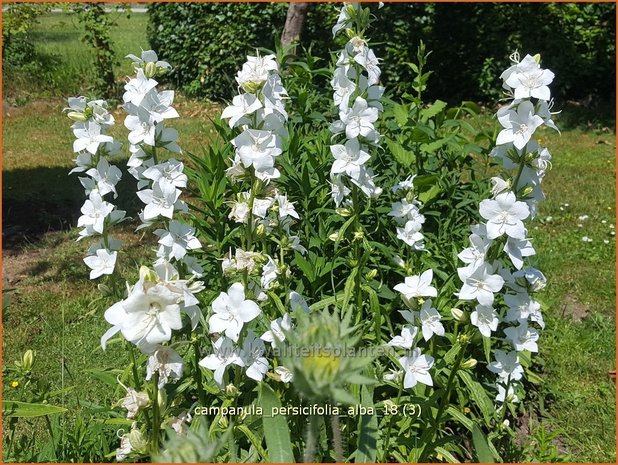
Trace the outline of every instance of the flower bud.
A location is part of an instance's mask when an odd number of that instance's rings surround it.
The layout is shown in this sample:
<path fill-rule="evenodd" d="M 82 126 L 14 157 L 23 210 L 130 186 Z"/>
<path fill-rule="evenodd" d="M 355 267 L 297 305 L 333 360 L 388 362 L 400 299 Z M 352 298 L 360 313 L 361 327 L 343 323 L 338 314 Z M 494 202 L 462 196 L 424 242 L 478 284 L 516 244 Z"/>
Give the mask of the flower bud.
<path fill-rule="evenodd" d="M 477 360 L 473 358 L 469 359 L 462 363 L 461 367 L 464 369 L 469 369 L 475 367 L 477 364 Z"/>
<path fill-rule="evenodd" d="M 354 240 L 357 241 L 362 241 L 364 238 L 364 232 L 359 230 L 354 232 Z"/>
<path fill-rule="evenodd" d="M 152 78 L 156 76 L 157 72 L 156 64 L 153 62 L 147 62 L 144 68 L 144 75 L 148 78 Z"/>
<path fill-rule="evenodd" d="M 464 322 L 468 321 L 468 317 L 467 313 L 457 308 L 451 308 L 451 314 L 455 320 L 460 322 Z"/>
<path fill-rule="evenodd" d="M 226 395 L 230 397 L 235 397 L 239 392 L 237 387 L 230 383 L 230 384 L 227 385 L 225 389 Z"/>
<path fill-rule="evenodd" d="M 219 427 L 220 427 L 223 429 L 227 429 L 228 427 L 228 420 L 226 416 L 222 415 L 221 415 L 218 422 Z"/>
<path fill-rule="evenodd" d="M 71 111 L 67 113 L 67 115 L 69 119 L 70 119 L 77 122 L 83 122 L 87 121 L 88 118 L 86 116 L 83 112 Z"/>
<path fill-rule="evenodd" d="M 336 233 L 331 233 L 333 234 L 329 235 L 329 239 L 334 242 L 336 242 L 339 238 L 339 234 L 338 232 Z"/>
<path fill-rule="evenodd" d="M 532 186 L 528 186 L 524 187 L 521 193 L 521 195 L 525 197 L 531 194 L 534 189 Z"/>
<path fill-rule="evenodd" d="M 30 371 L 33 365 L 34 361 L 34 354 L 32 350 L 28 349 L 24 354 L 22 358 L 22 366 L 25 371 Z"/>
<path fill-rule="evenodd" d="M 367 280 L 371 280 L 375 278 L 377 276 L 378 272 L 376 269 L 371 269 L 366 275 Z"/>
<path fill-rule="evenodd" d="M 147 267 L 148 266 L 141 266 L 139 272 L 140 280 L 147 282 L 156 283 L 157 281 L 157 276 L 155 272 Z"/>
<path fill-rule="evenodd" d="M 537 54 L 534 55 L 533 58 L 537 63 L 538 64 L 540 64 L 541 59 L 541 55 L 537 53 Z"/>
<path fill-rule="evenodd" d="M 261 223 L 257 226 L 256 231 L 256 235 L 259 239 L 260 238 L 264 237 L 266 231 L 265 226 L 265 225 Z"/>
<path fill-rule="evenodd" d="M 406 267 L 406 263 L 405 262 L 401 257 L 397 255 L 393 259 L 394 264 L 402 268 L 404 268 Z"/>
<path fill-rule="evenodd" d="M 128 435 L 129 436 L 129 440 L 131 447 L 136 453 L 141 454 L 146 453 L 148 449 L 148 442 L 142 433 L 139 429 L 132 429 Z"/>
<path fill-rule="evenodd" d="M 252 94 L 256 94 L 261 87 L 263 86 L 264 82 L 265 81 L 248 81 L 243 83 L 241 87 L 248 93 Z"/>
<path fill-rule="evenodd" d="M 157 403 L 160 411 L 164 411 L 167 405 L 167 395 L 165 389 L 160 389 L 158 390 Z"/>
<path fill-rule="evenodd" d="M 465 345 L 470 342 L 470 338 L 468 335 L 464 334 L 463 334 L 459 336 L 458 337 L 457 339 L 460 344 Z"/>
<path fill-rule="evenodd" d="M 343 217 L 347 217 L 351 216 L 352 212 L 349 208 L 348 208 L 341 207 L 336 209 L 336 213 L 341 216 Z"/>

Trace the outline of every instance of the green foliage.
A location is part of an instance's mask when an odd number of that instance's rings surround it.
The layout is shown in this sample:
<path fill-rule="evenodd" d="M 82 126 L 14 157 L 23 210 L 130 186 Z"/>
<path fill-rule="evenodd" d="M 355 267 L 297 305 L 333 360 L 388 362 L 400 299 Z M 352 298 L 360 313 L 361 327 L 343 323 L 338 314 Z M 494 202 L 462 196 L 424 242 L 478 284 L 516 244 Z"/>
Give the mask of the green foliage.
<path fill-rule="evenodd" d="M 433 71 L 427 98 L 441 98 L 452 104 L 463 99 L 493 101 L 501 97 L 499 73 L 509 65 L 508 58 L 514 49 L 538 52 L 545 58 L 544 65 L 553 70 L 558 77 L 554 84 L 557 100 L 580 99 L 592 96 L 600 100 L 612 99 L 614 90 L 615 54 L 615 5 L 611 3 L 476 3 L 452 4 L 388 3 L 381 9 L 371 6 L 379 25 L 372 33 L 376 54 L 383 58 L 383 83 L 398 96 L 412 92 L 415 72 L 408 64 L 413 61 L 421 38 L 434 53 L 427 63 Z M 287 5 L 279 3 L 255 4 L 190 3 L 156 4 L 150 6 L 151 21 L 149 29 L 150 44 L 165 56 L 180 57 L 173 77 L 174 83 L 192 94 L 216 100 L 230 97 L 235 87 L 233 77 L 245 54 L 257 48 L 273 49 L 283 28 Z M 336 7 L 331 4 L 312 4 L 301 42 L 306 45 L 312 43 L 314 52 L 322 59 L 329 60 L 329 51 L 334 49 L 330 28 L 336 16 Z"/>

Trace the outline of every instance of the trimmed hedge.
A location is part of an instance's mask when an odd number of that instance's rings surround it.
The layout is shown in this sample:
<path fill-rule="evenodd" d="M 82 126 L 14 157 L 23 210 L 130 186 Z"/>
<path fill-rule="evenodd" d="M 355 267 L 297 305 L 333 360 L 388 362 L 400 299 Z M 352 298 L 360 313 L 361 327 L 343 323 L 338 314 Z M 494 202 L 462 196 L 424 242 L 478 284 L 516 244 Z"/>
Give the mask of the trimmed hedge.
<path fill-rule="evenodd" d="M 461 100 L 495 100 L 500 94 L 499 74 L 508 64 L 508 57 L 513 50 L 541 53 L 544 66 L 553 70 L 558 77 L 554 86 L 556 99 L 583 99 L 593 96 L 602 100 L 613 99 L 615 78 L 615 4 L 611 3 L 505 3 L 388 3 L 376 13 L 378 26 L 373 29 L 371 38 L 378 55 L 383 58 L 384 84 L 397 95 L 411 90 L 412 70 L 405 64 L 414 59 L 419 40 L 423 40 L 433 52 L 428 61 L 428 67 L 432 72 L 427 97 L 457 102 Z M 260 47 L 273 49 L 282 31 L 287 11 L 287 3 L 152 3 L 149 7 L 150 15 L 149 38 L 152 46 L 165 59 L 172 60 L 176 67 L 170 78 L 174 84 L 192 96 L 204 96 L 214 100 L 232 97 L 236 87 L 234 76 L 247 54 Z M 318 3 L 311 6 L 304 32 L 303 45 L 313 44 L 311 53 L 330 61 L 329 50 L 335 50 L 342 44 L 333 42 L 330 30 L 337 17 L 339 4 Z"/>

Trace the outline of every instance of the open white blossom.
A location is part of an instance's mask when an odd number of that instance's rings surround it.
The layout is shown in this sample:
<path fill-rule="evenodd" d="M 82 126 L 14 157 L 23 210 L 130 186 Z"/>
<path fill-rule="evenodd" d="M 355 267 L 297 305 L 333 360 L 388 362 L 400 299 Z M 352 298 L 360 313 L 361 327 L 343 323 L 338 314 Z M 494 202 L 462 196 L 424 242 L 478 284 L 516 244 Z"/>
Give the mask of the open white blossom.
<path fill-rule="evenodd" d="M 169 347 L 163 346 L 159 346 L 148 358 L 146 379 L 147 381 L 151 379 L 156 372 L 159 376 L 158 381 L 158 388 L 161 389 L 172 380 L 179 380 L 182 376 L 184 366 L 184 362 L 181 356 L 174 350 Z"/>
<path fill-rule="evenodd" d="M 412 299 L 420 297 L 437 297 L 437 289 L 430 285 L 433 278 L 433 270 L 429 269 L 424 272 L 420 275 L 406 277 L 403 283 L 397 284 L 393 289 L 401 293 L 405 303 L 411 303 Z"/>
<path fill-rule="evenodd" d="M 226 368 L 230 365 L 234 364 L 243 367 L 245 362 L 241 359 L 239 348 L 234 348 L 232 339 L 222 336 L 213 343 L 214 352 L 202 359 L 199 363 L 199 365 L 214 372 L 214 381 L 221 387 L 223 387 L 223 378 Z"/>
<path fill-rule="evenodd" d="M 223 333 L 234 342 L 238 341 L 239 335 L 244 325 L 258 316 L 261 312 L 260 308 L 255 302 L 245 299 L 245 292 L 243 284 L 239 283 L 235 283 L 229 288 L 227 293 L 223 292 L 213 301 L 212 306 L 214 314 L 208 319 L 209 329 L 210 333 Z"/>
<path fill-rule="evenodd" d="M 434 361 L 433 357 L 426 355 L 422 355 L 420 348 L 415 348 L 410 356 L 405 356 L 400 358 L 399 361 L 405 373 L 403 385 L 405 389 L 413 388 L 418 382 L 429 386 L 433 386 L 433 382 L 429 370 L 433 367 Z"/>

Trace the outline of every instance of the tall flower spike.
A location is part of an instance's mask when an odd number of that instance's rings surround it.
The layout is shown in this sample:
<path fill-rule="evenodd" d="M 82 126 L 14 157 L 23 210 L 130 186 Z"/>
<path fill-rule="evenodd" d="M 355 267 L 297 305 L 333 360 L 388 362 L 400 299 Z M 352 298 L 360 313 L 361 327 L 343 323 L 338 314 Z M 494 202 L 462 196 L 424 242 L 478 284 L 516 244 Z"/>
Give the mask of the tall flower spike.
<path fill-rule="evenodd" d="M 83 262 L 90 268 L 90 279 L 95 279 L 105 275 L 110 275 L 114 272 L 117 256 L 121 243 L 110 236 L 110 228 L 125 219 L 125 212 L 117 209 L 113 204 L 104 199 L 110 194 L 117 198 L 116 186 L 123 173 L 115 166 L 110 164 L 107 157 L 118 154 L 121 145 L 105 133 L 115 122 L 106 102 L 102 100 L 89 100 L 84 97 L 70 97 L 68 101 L 67 114 L 74 123 L 71 127 L 76 138 L 73 144 L 73 150 L 77 155 L 75 161 L 76 166 L 69 173 L 83 173 L 88 177 L 80 177 L 79 180 L 85 190 L 87 198 L 81 209 L 82 214 L 78 220 L 78 227 L 84 227 L 79 233 L 78 241 L 87 237 L 101 236 L 100 240 L 91 245 Z"/>
<path fill-rule="evenodd" d="M 495 147 L 490 154 L 507 171 L 517 173 L 508 178 L 492 177 L 492 198 L 480 202 L 480 215 L 486 222 L 472 227 L 469 246 L 457 256 L 467 265 L 457 270 L 463 285 L 458 294 L 459 299 L 479 301 L 469 319 L 485 338 L 496 334 L 504 334 L 504 342 L 512 347 L 511 353 L 496 348 L 496 361 L 488 368 L 497 374 L 497 402 L 516 401 L 515 384 L 524 372 L 515 371 L 517 352 L 524 350 L 538 352 L 538 332 L 530 323 L 545 327 L 539 305 L 532 296 L 544 286 L 544 278 L 538 270 L 526 267 L 527 258 L 535 254 L 524 221 L 535 216 L 539 201 L 544 199 L 541 182 L 550 166 L 551 155 L 533 137 L 536 130 L 543 125 L 557 130 L 549 111 L 550 91 L 549 86 L 555 74 L 540 67 L 540 56 L 526 55 L 522 60 L 516 52 L 510 57 L 514 64 L 502 73 L 503 87 L 513 99 L 508 105 L 498 110 L 497 117 L 503 129 L 498 135 Z M 497 293 L 503 293 L 504 308 L 494 308 Z M 510 368 L 503 369 L 500 365 L 509 363 Z"/>
<path fill-rule="evenodd" d="M 375 184 L 373 170 L 366 165 L 370 160 L 370 147 L 377 145 L 380 135 L 375 127 L 382 106 L 379 100 L 385 89 L 378 85 L 380 74 L 379 61 L 365 39 L 360 36 L 361 30 L 354 30 L 360 18 L 366 18 L 359 3 L 343 3 L 337 24 L 333 28 L 333 36 L 345 28 L 350 39 L 339 55 L 331 84 L 333 91 L 333 100 L 338 108 L 339 120 L 332 123 L 330 128 L 335 136 L 344 135 L 347 140 L 338 144 L 331 145 L 331 152 L 335 160 L 330 172 L 332 189 L 331 194 L 337 207 L 352 200 L 346 198 L 352 191 L 351 187 L 355 186 L 368 197 L 377 197 L 383 190 Z"/>

